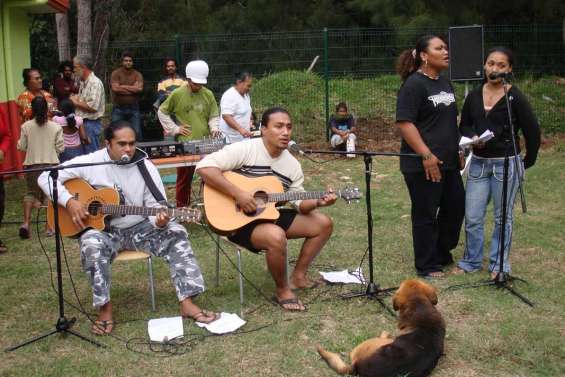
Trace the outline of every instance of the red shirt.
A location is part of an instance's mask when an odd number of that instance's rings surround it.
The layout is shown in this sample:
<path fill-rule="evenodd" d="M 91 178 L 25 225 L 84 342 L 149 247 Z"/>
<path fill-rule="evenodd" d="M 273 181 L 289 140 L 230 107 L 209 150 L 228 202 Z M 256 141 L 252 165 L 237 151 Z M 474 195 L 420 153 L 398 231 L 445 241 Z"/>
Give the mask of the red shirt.
<path fill-rule="evenodd" d="M 79 86 L 75 82 L 73 79 L 67 79 L 63 77 L 57 77 L 54 81 L 54 90 L 56 98 L 59 102 L 68 97 L 72 94 L 77 94 L 79 90 Z"/>

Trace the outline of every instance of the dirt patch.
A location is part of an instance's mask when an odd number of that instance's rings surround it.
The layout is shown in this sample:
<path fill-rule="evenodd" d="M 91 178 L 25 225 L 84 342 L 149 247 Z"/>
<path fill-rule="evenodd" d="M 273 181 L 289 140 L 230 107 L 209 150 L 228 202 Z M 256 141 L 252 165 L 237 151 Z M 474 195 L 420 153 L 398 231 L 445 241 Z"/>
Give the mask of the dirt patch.
<path fill-rule="evenodd" d="M 378 152 L 398 152 L 400 149 L 400 136 L 394 125 L 394 120 L 381 117 L 371 118 L 373 119 L 361 118 L 357 119 L 358 138 L 357 142 L 358 150 Z M 329 143 L 324 138 L 320 140 L 303 144 L 304 149 L 323 150 L 329 150 Z"/>

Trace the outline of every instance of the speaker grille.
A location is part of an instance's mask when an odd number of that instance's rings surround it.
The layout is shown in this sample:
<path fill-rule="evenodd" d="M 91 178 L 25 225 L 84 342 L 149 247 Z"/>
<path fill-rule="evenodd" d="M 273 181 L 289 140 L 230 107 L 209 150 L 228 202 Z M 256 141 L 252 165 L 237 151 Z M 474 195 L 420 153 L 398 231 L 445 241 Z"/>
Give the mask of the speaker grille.
<path fill-rule="evenodd" d="M 449 31 L 450 79 L 453 81 L 483 80 L 484 45 L 483 40 L 483 25 L 475 25 L 473 26 L 450 27 Z"/>

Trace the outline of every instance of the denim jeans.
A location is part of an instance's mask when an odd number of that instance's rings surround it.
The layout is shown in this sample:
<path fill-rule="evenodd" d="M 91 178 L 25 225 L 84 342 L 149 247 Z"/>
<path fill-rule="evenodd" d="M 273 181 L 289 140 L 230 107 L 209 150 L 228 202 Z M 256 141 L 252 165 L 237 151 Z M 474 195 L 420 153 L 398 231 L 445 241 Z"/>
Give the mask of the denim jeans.
<path fill-rule="evenodd" d="M 83 155 L 85 154 L 84 149 L 85 151 L 85 146 L 81 145 L 74 147 L 65 147 L 65 150 L 59 155 L 59 159 L 61 163 L 62 163 L 78 156 Z"/>
<path fill-rule="evenodd" d="M 130 105 L 115 105 L 113 106 L 111 118 L 112 122 L 122 120 L 128 121 L 136 133 L 136 137 L 137 141 L 141 141 L 143 139 L 141 125 L 139 108 L 139 104 L 132 104 Z"/>
<path fill-rule="evenodd" d="M 487 207 L 492 197 L 494 207 L 494 217 L 495 223 L 490 245 L 489 264 L 489 270 L 498 272 L 500 267 L 499 259 L 500 233 L 502 222 L 502 208 L 503 170 L 504 158 L 481 158 L 473 156 L 470 164 L 466 188 L 466 206 L 465 221 L 466 243 L 463 258 L 458 262 L 458 266 L 466 271 L 471 272 L 482 268 L 484 238 L 484 226 Z M 518 188 L 518 182 L 514 160 L 512 156 L 509 161 L 507 201 L 507 211 L 505 232 L 504 261 L 503 271 L 509 273 L 511 269 L 508 259 L 512 236 L 512 225 L 514 201 Z M 522 160 L 518 164 L 523 173 Z"/>
<path fill-rule="evenodd" d="M 97 151 L 100 147 L 100 135 L 102 132 L 102 125 L 100 119 L 94 120 L 84 119 L 84 125 L 87 135 L 90 140 L 90 144 L 84 146 L 84 152 L 89 153 Z"/>

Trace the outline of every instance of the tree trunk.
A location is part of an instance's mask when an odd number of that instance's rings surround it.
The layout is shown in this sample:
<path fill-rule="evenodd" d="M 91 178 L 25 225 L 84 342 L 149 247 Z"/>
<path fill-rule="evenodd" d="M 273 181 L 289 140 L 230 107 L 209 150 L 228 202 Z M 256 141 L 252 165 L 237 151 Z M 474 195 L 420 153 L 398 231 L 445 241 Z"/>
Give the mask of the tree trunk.
<path fill-rule="evenodd" d="M 91 62 L 92 60 L 92 33 L 91 0 L 77 0 L 77 55 L 82 58 L 84 58 Z"/>
<path fill-rule="evenodd" d="M 57 13 L 55 18 L 56 22 L 58 49 L 59 61 L 67 60 L 71 60 L 69 29 L 68 17 L 67 13 Z"/>
<path fill-rule="evenodd" d="M 100 0 L 95 3 L 94 15 L 93 32 L 97 37 L 93 44 L 93 69 L 96 75 L 104 82 L 108 82 L 106 62 L 106 52 L 108 45 L 110 30 L 109 20 L 111 11 L 112 4 L 112 0 Z"/>

